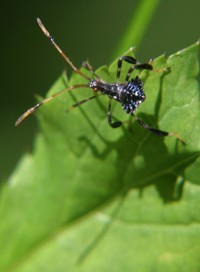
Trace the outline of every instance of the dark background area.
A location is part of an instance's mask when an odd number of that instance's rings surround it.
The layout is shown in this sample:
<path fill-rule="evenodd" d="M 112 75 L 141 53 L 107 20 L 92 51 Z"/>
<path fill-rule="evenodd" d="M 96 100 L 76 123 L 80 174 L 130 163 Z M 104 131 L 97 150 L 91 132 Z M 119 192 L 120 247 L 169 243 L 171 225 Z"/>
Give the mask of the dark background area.
<path fill-rule="evenodd" d="M 0 17 L 1 39 L 1 67 L 1 92 L 0 119 L 1 123 L 0 158 L 0 174 L 1 180 L 5 181 L 21 156 L 26 152 L 32 152 L 33 138 L 37 131 L 37 122 L 34 116 L 29 118 L 17 128 L 14 127 L 15 120 L 27 109 L 35 103 L 35 94 L 45 95 L 49 88 L 62 72 L 65 67 L 70 71 L 62 59 L 44 36 L 36 23 L 36 17 L 40 17 L 47 28 L 51 31 L 57 42 L 79 68 L 83 60 L 89 59 L 91 64 L 96 68 L 109 63 L 136 8 L 140 1 L 128 0 L 119 0 L 83 1 L 79 0 L 71 1 L 36 1 L 5 1 L 1 3 Z M 196 42 L 200 38 L 199 23 L 199 16 L 200 4 L 199 0 L 177 0 L 175 1 L 161 1 L 156 13 L 137 52 L 137 58 L 142 61 L 156 57 L 165 52 L 169 55 Z"/>

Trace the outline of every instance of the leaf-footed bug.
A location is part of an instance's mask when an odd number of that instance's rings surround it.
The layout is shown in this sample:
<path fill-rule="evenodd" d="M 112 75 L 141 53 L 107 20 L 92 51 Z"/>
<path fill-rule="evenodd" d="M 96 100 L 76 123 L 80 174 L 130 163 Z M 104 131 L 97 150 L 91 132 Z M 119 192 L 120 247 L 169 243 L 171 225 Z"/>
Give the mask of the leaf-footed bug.
<path fill-rule="evenodd" d="M 80 84 L 71 86 L 52 95 L 29 109 L 23 114 L 19 117 L 15 124 L 17 126 L 27 117 L 37 109 L 44 104 L 50 101 L 59 95 L 63 93 L 74 89 L 81 88 L 88 88 L 93 89 L 94 95 L 90 97 L 80 101 L 72 105 L 69 109 L 70 110 L 86 102 L 95 98 L 99 95 L 106 95 L 109 97 L 109 101 L 107 115 L 107 119 L 109 124 L 112 128 L 116 128 L 122 126 L 122 122 L 118 121 L 114 122 L 112 121 L 111 108 L 111 100 L 113 99 L 120 103 L 124 111 L 131 116 L 135 117 L 135 119 L 142 127 L 159 136 L 174 136 L 180 141 L 184 144 L 186 143 L 183 140 L 178 134 L 170 132 L 164 131 L 151 127 L 140 119 L 134 115 L 134 113 L 140 105 L 146 98 L 143 87 L 143 83 L 139 77 L 139 76 L 130 79 L 131 75 L 134 70 L 153 70 L 152 61 L 151 59 L 149 62 L 143 63 L 138 62 L 134 57 L 130 56 L 121 56 L 118 60 L 117 79 L 117 83 L 109 83 L 104 81 L 96 74 L 91 66 L 88 62 L 84 62 L 82 66 L 91 73 L 91 78 L 85 74 L 75 66 L 68 57 L 55 42 L 54 39 L 48 31 L 44 26 L 39 18 L 36 19 L 41 29 L 57 50 L 72 69 L 76 73 L 82 77 L 88 80 L 88 84 Z M 131 66 L 128 71 L 125 81 L 125 83 L 119 83 L 120 74 L 123 61 L 124 61 L 132 65 Z M 166 68 L 161 70 L 163 71 L 169 68 Z"/>

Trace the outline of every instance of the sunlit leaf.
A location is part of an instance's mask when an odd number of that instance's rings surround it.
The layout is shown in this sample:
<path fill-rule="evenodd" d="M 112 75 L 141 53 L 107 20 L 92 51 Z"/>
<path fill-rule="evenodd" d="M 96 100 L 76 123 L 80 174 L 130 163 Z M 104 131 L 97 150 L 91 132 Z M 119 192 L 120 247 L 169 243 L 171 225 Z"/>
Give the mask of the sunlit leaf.
<path fill-rule="evenodd" d="M 65 112 L 73 103 L 92 95 L 92 90 L 82 89 L 66 93 L 40 108 L 38 115 L 40 129 L 34 145 L 33 154 L 26 155 L 21 161 L 7 184 L 1 189 L 0 216 L 0 242 L 1 248 L 0 271 L 8 271 L 134 271 L 198 271 L 200 267 L 199 263 L 200 247 L 200 214 L 199 161 L 200 137 L 199 84 L 197 80 L 199 69 L 198 52 L 199 44 L 197 43 L 169 57 L 161 56 L 153 63 L 156 69 L 171 67 L 170 73 L 156 72 L 142 72 L 139 77 L 143 80 L 147 98 L 137 111 L 137 115 L 150 125 L 171 132 L 176 132 L 187 142 L 186 147 L 174 137 L 159 137 L 142 128 L 133 119 L 131 131 L 125 123 L 122 128 L 114 129 L 109 127 L 106 116 L 107 112 L 108 98 L 101 96 L 68 113 Z M 115 81 L 117 66 L 115 61 L 109 68 L 103 67 L 96 72 L 106 81 Z M 113 101 L 113 115 L 116 120 L 128 120 L 129 116 L 124 113 L 120 105 Z M 67 78 L 63 74 L 49 92 L 48 96 L 68 86 Z M 78 84 L 86 81 L 74 74 L 70 80 L 69 85 Z M 123 68 L 121 80 L 125 78 L 126 64 Z"/>

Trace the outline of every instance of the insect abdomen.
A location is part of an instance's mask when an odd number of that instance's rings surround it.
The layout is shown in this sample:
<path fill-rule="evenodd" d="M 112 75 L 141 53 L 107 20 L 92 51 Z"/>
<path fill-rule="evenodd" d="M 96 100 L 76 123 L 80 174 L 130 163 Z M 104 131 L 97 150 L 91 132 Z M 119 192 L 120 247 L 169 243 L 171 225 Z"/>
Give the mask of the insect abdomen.
<path fill-rule="evenodd" d="M 137 109 L 140 104 L 144 101 L 146 97 L 143 88 L 143 84 L 141 80 L 137 77 L 134 79 L 133 79 L 130 81 L 128 83 L 124 88 L 121 94 L 121 101 L 122 107 L 126 113 L 131 114 Z"/>

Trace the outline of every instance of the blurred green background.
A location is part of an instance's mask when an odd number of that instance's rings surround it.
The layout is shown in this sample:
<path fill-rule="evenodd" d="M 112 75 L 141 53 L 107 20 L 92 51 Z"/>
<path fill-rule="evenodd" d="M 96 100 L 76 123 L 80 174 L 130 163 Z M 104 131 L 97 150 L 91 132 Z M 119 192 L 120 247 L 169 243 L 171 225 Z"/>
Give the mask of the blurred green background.
<path fill-rule="evenodd" d="M 109 64 L 128 25 L 130 20 L 140 1 L 132 0 L 108 0 L 94 1 L 90 0 L 84 1 L 80 0 L 36 1 L 5 1 L 1 3 L 0 19 L 1 37 L 1 97 L 0 116 L 1 120 L 0 163 L 0 174 L 1 180 L 5 181 L 21 156 L 26 152 L 32 152 L 33 138 L 37 131 L 37 119 L 33 116 L 16 128 L 14 126 L 15 121 L 26 109 L 35 104 L 35 93 L 43 96 L 66 67 L 70 71 L 62 59 L 41 32 L 36 22 L 36 17 L 40 17 L 45 25 L 53 35 L 58 43 L 79 68 L 83 60 L 89 59 L 91 64 L 96 68 L 105 64 Z M 164 52 L 168 55 L 188 46 L 198 40 L 200 36 L 199 25 L 200 0 L 194 0 L 171 0 L 169 1 L 161 1 L 141 44 L 137 49 L 137 59 L 144 61 L 158 56 Z"/>

